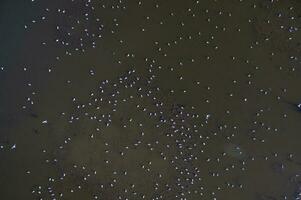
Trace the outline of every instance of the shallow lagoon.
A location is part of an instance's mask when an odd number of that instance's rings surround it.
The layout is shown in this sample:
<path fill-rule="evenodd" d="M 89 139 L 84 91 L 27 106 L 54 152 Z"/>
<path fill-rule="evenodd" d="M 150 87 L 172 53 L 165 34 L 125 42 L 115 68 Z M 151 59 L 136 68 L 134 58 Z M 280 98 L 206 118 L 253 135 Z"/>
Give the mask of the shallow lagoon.
<path fill-rule="evenodd" d="M 301 4 L 297 1 L 201 1 L 72 1 L 4 1 L 0 3 L 1 42 L 3 46 L 0 57 L 0 99 L 1 103 L 0 122 L 0 172 L 1 199 L 188 199 L 248 199 L 252 200 L 281 199 L 297 199 L 300 192 L 300 126 L 301 113 L 297 106 L 301 99 L 299 88 L 301 84 L 300 71 L 300 44 Z"/>

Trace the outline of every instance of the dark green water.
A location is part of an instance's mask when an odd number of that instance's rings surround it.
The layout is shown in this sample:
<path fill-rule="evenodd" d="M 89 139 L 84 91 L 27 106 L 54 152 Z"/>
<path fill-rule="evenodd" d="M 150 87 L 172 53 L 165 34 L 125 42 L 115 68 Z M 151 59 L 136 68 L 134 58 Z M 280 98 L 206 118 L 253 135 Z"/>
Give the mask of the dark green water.
<path fill-rule="evenodd" d="M 72 200 L 101 199 L 105 200 L 126 199 L 197 200 L 201 199 L 238 200 L 258 200 L 299 199 L 301 194 L 301 108 L 297 108 L 301 100 L 301 31 L 301 2 L 296 0 L 246 0 L 162 1 L 54 0 L 16 1 L 2 0 L 0 4 L 0 104 L 0 200 L 61 199 Z"/>

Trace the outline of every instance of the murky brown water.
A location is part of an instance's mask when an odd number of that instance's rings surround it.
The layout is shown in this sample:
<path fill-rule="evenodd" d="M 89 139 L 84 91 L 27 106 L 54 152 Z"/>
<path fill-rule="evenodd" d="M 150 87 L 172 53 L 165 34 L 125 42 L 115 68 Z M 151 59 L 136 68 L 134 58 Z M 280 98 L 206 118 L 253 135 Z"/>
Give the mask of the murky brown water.
<path fill-rule="evenodd" d="M 62 199 L 71 200 L 102 199 L 106 200 L 125 199 L 161 199 L 166 200 L 187 199 L 254 200 L 301 199 L 301 108 L 300 75 L 301 31 L 301 2 L 294 0 L 257 0 L 151 1 L 65 0 L 12 2 L 8 0 L 0 2 L 0 39 L 1 43 L 0 58 L 0 179 L 0 199 L 8 200 L 31 199 Z"/>

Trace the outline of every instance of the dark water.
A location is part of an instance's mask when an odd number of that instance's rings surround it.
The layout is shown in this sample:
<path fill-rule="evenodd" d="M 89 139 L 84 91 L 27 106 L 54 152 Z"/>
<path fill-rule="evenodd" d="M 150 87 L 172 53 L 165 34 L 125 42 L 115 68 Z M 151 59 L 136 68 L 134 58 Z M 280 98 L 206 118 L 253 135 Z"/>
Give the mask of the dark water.
<path fill-rule="evenodd" d="M 299 199 L 301 195 L 301 110 L 298 106 L 301 101 L 301 66 L 300 62 L 301 44 L 301 2 L 296 0 L 245 0 L 163 1 L 55 0 L 51 1 L 31 0 L 13 1 L 5 0 L 0 2 L 0 53 L 0 199 L 8 200 L 31 199 L 102 199 L 106 200 L 123 199 L 159 199 L 168 200 L 185 199 L 258 200 Z"/>

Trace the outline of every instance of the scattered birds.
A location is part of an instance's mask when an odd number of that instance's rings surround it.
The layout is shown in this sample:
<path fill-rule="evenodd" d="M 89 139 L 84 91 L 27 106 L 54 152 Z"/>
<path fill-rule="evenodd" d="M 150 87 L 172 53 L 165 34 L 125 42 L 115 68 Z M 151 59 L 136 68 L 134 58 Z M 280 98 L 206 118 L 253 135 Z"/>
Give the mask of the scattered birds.
<path fill-rule="evenodd" d="M 300 82 L 299 73 L 299 18 L 296 5 L 292 2 L 286 5 L 279 1 L 257 1 L 241 0 L 229 5 L 220 1 L 192 1 L 176 3 L 169 1 L 129 1 L 63 0 L 49 2 L 31 1 L 32 7 L 39 10 L 39 14 L 24 26 L 29 35 L 45 28 L 45 34 L 40 34 L 38 50 L 45 51 L 48 63 L 44 71 L 39 71 L 30 63 L 20 65 L 20 72 L 26 76 L 26 98 L 22 98 L 21 112 L 31 117 L 24 122 L 33 134 L 29 136 L 36 151 L 30 153 L 36 164 L 26 163 L 25 175 L 31 177 L 43 170 L 42 177 L 30 185 L 32 198 L 43 199 L 73 199 L 80 196 L 87 199 L 177 199 L 181 200 L 198 199 L 222 199 L 233 194 L 235 198 L 244 199 L 252 197 L 260 199 L 300 199 L 299 172 L 300 164 L 297 140 L 300 116 L 289 109 L 282 99 L 300 99 L 297 86 Z M 0 148 L 0 154 L 16 148 L 16 144 L 2 140 Z M 272 191 L 265 186 L 273 183 Z M 34 78 L 38 73 L 44 79 Z M 296 105 L 301 111 L 301 104 Z"/>

